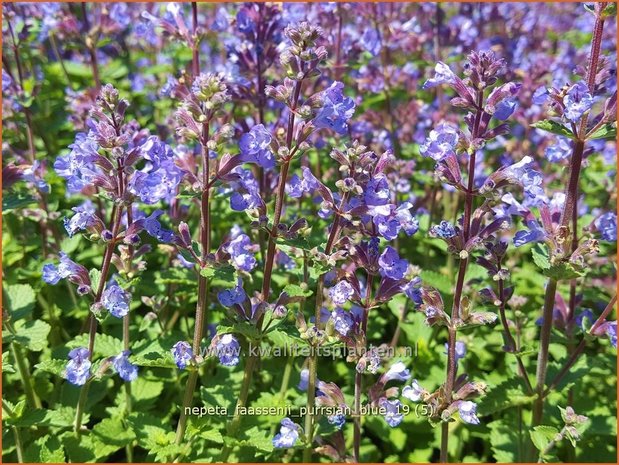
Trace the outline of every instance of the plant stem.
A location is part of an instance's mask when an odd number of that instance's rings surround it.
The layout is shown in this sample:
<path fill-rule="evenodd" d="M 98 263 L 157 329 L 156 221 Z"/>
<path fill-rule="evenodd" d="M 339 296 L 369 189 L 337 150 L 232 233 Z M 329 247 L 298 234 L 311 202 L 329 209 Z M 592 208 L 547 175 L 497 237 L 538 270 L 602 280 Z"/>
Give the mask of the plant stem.
<path fill-rule="evenodd" d="M 533 408 L 532 427 L 540 424 L 543 418 L 544 396 L 544 387 L 546 379 L 548 359 L 548 352 L 557 282 L 550 277 L 546 290 L 543 314 L 544 319 L 540 337 L 540 346 L 537 365 L 536 382 L 536 391 L 538 395 Z M 578 189 L 585 145 L 585 136 L 588 117 L 586 114 L 581 121 L 578 133 L 573 133 L 576 138 L 570 162 L 568 183 L 566 187 L 566 198 L 561 217 L 561 226 L 568 227 L 577 213 Z M 596 73 L 599 60 L 604 21 L 601 14 L 606 5 L 601 3 L 601 7 L 596 6 L 596 18 L 591 45 L 589 64 L 587 71 L 587 81 L 591 94 L 594 90 Z"/>
<path fill-rule="evenodd" d="M 355 462 L 359 462 L 360 454 L 361 432 L 361 404 L 362 378 L 362 373 L 356 370 L 355 371 L 354 409 L 354 426 L 353 449 L 353 458 Z M 372 302 L 372 290 L 374 279 L 374 274 L 368 274 L 366 286 L 366 293 L 362 323 L 362 330 L 366 344 L 367 346 L 367 329 L 370 309 Z"/>
<path fill-rule="evenodd" d="M 282 167 L 280 172 L 277 191 L 275 199 L 275 208 L 273 221 L 267 249 L 267 254 L 264 267 L 262 289 L 262 300 L 268 301 L 271 288 L 271 280 L 276 250 L 277 226 L 280 222 L 285 198 L 285 187 L 292 158 L 292 151 L 291 155 L 283 161 Z M 258 354 L 250 354 L 247 359 L 240 393 L 237 402 L 233 419 L 228 430 L 228 436 L 235 437 L 241 422 L 239 408 L 245 406 L 249 389 L 252 379 L 254 369 L 258 362 Z M 290 152 L 292 146 L 296 107 L 302 87 L 302 81 L 296 81 L 288 121 L 286 142 L 286 146 Z M 229 455 L 232 449 L 230 446 L 225 446 L 222 452 L 222 461 L 226 462 Z M 257 328 L 260 332 L 262 325 L 262 318 L 257 324 Z"/>
<path fill-rule="evenodd" d="M 34 163 L 36 156 L 34 141 L 33 127 L 30 110 L 28 107 L 23 107 L 23 113 L 26 120 L 26 133 L 27 137 L 28 151 L 30 158 L 30 162 Z M 23 90 L 24 82 L 24 75 L 18 45 L 14 33 L 11 21 L 7 21 L 8 30 L 12 40 L 12 47 L 18 74 L 20 88 Z"/>
<path fill-rule="evenodd" d="M 504 283 L 502 279 L 499 278 L 498 289 L 500 304 L 499 310 L 500 318 L 504 331 L 508 348 L 515 356 L 517 361 L 519 373 L 525 383 L 528 392 L 532 394 L 534 391 L 529 379 L 528 375 L 521 356 L 518 352 L 518 348 L 515 340 L 511 332 L 505 311 L 505 306 Z M 501 267 L 501 263 L 499 261 L 499 268 Z"/>
<path fill-rule="evenodd" d="M 457 334 L 457 324 L 460 317 L 460 309 L 465 277 L 469 261 L 467 254 L 464 258 L 460 258 L 459 267 L 451 314 L 451 320 L 448 329 L 447 372 L 445 386 L 445 402 L 448 406 L 451 402 L 457 371 L 457 363 L 455 349 Z M 476 150 L 473 150 L 469 157 L 467 187 L 465 195 L 463 226 L 463 234 L 466 242 L 470 237 L 470 228 L 474 199 L 473 191 L 475 178 Z M 477 138 L 483 111 L 483 90 L 478 90 L 477 95 L 477 109 L 472 130 L 473 139 Z M 448 423 L 444 422 L 441 429 L 441 440 L 440 461 L 444 464 L 448 459 L 448 450 L 449 432 Z"/>
<path fill-rule="evenodd" d="M 19 374 L 22 380 L 22 383 L 26 397 L 27 404 L 32 408 L 41 408 L 42 406 L 41 402 L 34 390 L 32 382 L 32 377 L 25 358 L 20 346 L 12 342 L 10 345 L 11 350 L 16 363 Z"/>
<path fill-rule="evenodd" d="M 208 143 L 210 127 L 208 122 L 203 125 L 201 142 L 202 148 L 202 185 L 200 227 L 201 257 L 201 265 L 206 266 L 210 247 L 210 183 L 210 165 Z M 198 301 L 196 307 L 192 350 L 195 355 L 200 354 L 200 348 L 207 322 L 205 315 L 208 305 L 208 279 L 200 273 L 198 280 Z M 187 411 L 192 406 L 193 396 L 197 384 L 198 370 L 190 371 L 187 383 L 175 439 L 177 445 L 181 443 L 184 437 L 188 420 Z"/>
<path fill-rule="evenodd" d="M 304 461 L 308 462 L 311 458 L 313 431 L 313 415 L 315 399 L 315 389 L 317 377 L 317 354 L 315 350 L 312 350 L 309 357 L 310 361 L 308 366 L 309 372 L 307 407 L 307 414 L 305 422 L 305 429 L 307 437 L 307 446 L 304 452 Z M 325 248 L 325 255 L 329 256 L 332 252 L 333 246 L 339 239 L 341 231 L 341 213 L 348 198 L 348 193 L 344 193 L 340 202 Z M 315 307 L 314 312 L 316 325 L 320 326 L 320 317 L 324 288 L 324 283 L 325 275 L 323 274 L 318 279 L 315 297 Z"/>
<path fill-rule="evenodd" d="M 123 207 L 118 207 L 114 203 L 111 216 L 111 220 L 113 224 L 112 233 L 112 238 L 106 245 L 98 288 L 95 295 L 94 304 L 100 303 L 107 279 L 112 257 L 120 227 Z M 76 409 L 76 414 L 74 424 L 74 431 L 77 436 L 81 431 L 83 412 L 87 398 L 89 383 L 88 381 L 81 389 L 80 395 Z M 89 354 L 89 360 L 92 361 L 97 329 L 97 320 L 94 314 L 90 313 L 89 320 L 90 320 L 89 329 L 89 342 L 88 346 Z"/>
<path fill-rule="evenodd" d="M 535 389 L 538 396 L 534 403 L 533 412 L 533 426 L 538 426 L 541 422 L 543 414 L 543 393 L 546 376 L 548 360 L 548 354 L 552 325 L 552 321 L 557 283 L 555 279 L 549 279 L 546 290 L 542 319 L 543 317 L 540 339 L 540 344 L 538 356 L 536 375 L 536 385 Z"/>
<path fill-rule="evenodd" d="M 586 340 L 584 337 L 571 354 L 570 357 L 564 366 L 550 383 L 542 395 L 545 397 L 555 388 L 556 388 L 570 369 L 578 360 L 584 351 L 586 344 Z M 590 329 L 589 334 L 594 333 L 597 328 L 606 321 L 606 319 L 615 306 L 617 299 L 616 295 L 611 299 L 602 313 Z"/>
<path fill-rule="evenodd" d="M 90 55 L 91 62 L 91 66 L 93 73 L 93 78 L 95 83 L 95 87 L 98 92 L 101 88 L 101 83 L 99 75 L 98 59 L 96 53 L 96 41 L 94 44 L 91 38 L 87 36 L 90 34 L 90 24 L 89 20 L 86 6 L 86 2 L 82 2 L 81 5 L 84 23 L 86 30 L 87 37 L 86 40 L 86 46 Z"/>
<path fill-rule="evenodd" d="M 21 435 L 19 431 L 18 427 L 14 426 L 12 428 L 15 438 L 16 451 L 18 463 L 24 463 L 24 458 L 23 447 L 21 439 Z M 3 408 L 11 418 L 15 418 L 15 413 L 7 401 L 3 397 L 2 402 L 2 406 Z"/>

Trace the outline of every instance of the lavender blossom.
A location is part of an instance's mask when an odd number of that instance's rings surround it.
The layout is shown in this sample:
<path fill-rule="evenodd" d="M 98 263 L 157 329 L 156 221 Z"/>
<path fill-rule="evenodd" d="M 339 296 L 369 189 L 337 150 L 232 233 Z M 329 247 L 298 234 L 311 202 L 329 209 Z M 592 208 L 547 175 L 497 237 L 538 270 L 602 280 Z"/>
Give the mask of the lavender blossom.
<path fill-rule="evenodd" d="M 329 88 L 322 93 L 322 106 L 319 110 L 314 120 L 314 125 L 318 128 L 326 128 L 334 130 L 337 134 L 345 134 L 348 129 L 347 121 L 351 118 L 355 110 L 355 104 L 351 97 L 345 97 L 343 93 L 343 83 L 339 82 L 333 82 Z"/>
<path fill-rule="evenodd" d="M 102 296 L 101 302 L 106 309 L 116 318 L 121 318 L 128 314 L 130 308 L 131 294 L 123 289 L 115 283 L 110 284 L 112 285 L 107 286 Z"/>
<path fill-rule="evenodd" d="M 477 406 L 474 402 L 470 401 L 461 401 L 458 406 L 458 410 L 460 415 L 460 418 L 466 423 L 474 425 L 478 425 L 480 422 L 477 416 L 476 417 Z"/>
<path fill-rule="evenodd" d="M 238 340 L 231 334 L 225 334 L 218 339 L 216 345 L 216 352 L 221 364 L 225 366 L 235 366 L 239 363 L 240 347 Z"/>
<path fill-rule="evenodd" d="M 186 341 L 180 341 L 175 343 L 171 350 L 174 360 L 176 364 L 179 369 L 184 369 L 193 359 L 194 355 L 193 351 L 191 347 Z"/>
<path fill-rule="evenodd" d="M 113 358 L 113 365 L 115 369 L 119 375 L 124 381 L 131 382 L 137 378 L 138 370 L 137 366 L 130 363 L 128 356 L 129 356 L 131 352 L 127 350 L 122 352 L 118 355 Z"/>
<path fill-rule="evenodd" d="M 90 376 L 91 363 L 89 359 L 90 353 L 85 347 L 79 347 L 70 351 L 68 355 L 69 359 L 70 359 L 65 368 L 65 378 L 72 384 L 80 386 L 85 385 Z"/>
<path fill-rule="evenodd" d="M 351 299 L 354 294 L 354 290 L 350 283 L 346 281 L 340 281 L 333 287 L 329 289 L 329 295 L 331 299 L 335 305 L 344 305 L 347 301 Z"/>
<path fill-rule="evenodd" d="M 294 446 L 298 439 L 301 427 L 293 422 L 289 418 L 285 418 L 281 421 L 281 425 L 279 433 L 275 435 L 272 441 L 274 447 L 279 448 L 289 448 Z"/>

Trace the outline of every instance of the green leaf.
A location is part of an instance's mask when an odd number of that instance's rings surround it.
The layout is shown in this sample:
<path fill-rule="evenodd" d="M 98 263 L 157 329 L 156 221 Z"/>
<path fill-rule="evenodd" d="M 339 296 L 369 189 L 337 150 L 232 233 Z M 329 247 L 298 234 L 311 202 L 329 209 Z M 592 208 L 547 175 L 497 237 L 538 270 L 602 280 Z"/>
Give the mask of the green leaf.
<path fill-rule="evenodd" d="M 24 413 L 20 419 L 14 422 L 14 425 L 20 427 L 42 426 L 53 427 L 71 427 L 75 418 L 75 409 L 72 407 L 64 406 L 54 410 L 44 409 L 39 409 L 29 410 Z"/>
<path fill-rule="evenodd" d="M 24 458 L 26 462 L 47 463 L 64 463 L 66 460 L 64 450 L 57 436 L 53 435 L 47 435 L 37 439 L 34 443 L 29 445 L 26 449 Z"/>
<path fill-rule="evenodd" d="M 517 429 L 510 426 L 503 420 L 498 420 L 487 424 L 490 430 L 489 441 L 493 454 L 494 459 L 499 463 L 516 463 L 520 461 L 522 452 Z"/>
<path fill-rule="evenodd" d="M 200 272 L 201 275 L 208 278 L 213 281 L 214 284 L 222 285 L 228 287 L 233 287 L 236 283 L 236 271 L 234 267 L 230 265 L 224 265 L 222 266 L 207 266 L 201 269 Z"/>
<path fill-rule="evenodd" d="M 7 352 L 3 352 L 2 357 L 2 372 L 7 374 L 16 373 L 15 369 L 8 359 L 10 358 L 10 354 L 7 350 Z"/>
<path fill-rule="evenodd" d="M 150 404 L 158 398 L 163 390 L 164 385 L 163 381 L 159 381 L 148 379 L 143 376 L 140 376 L 131 383 L 131 395 L 136 405 L 144 406 L 144 404 Z"/>
<path fill-rule="evenodd" d="M 554 438 L 555 438 L 559 431 L 555 427 L 544 425 L 533 427 L 533 431 L 530 431 L 530 436 L 536 448 L 542 453 Z"/>
<path fill-rule="evenodd" d="M 3 342 L 14 342 L 22 346 L 27 348 L 31 351 L 38 352 L 46 348 L 49 344 L 47 338 L 51 329 L 49 324 L 40 320 L 33 320 L 24 322 L 24 320 L 21 320 L 16 323 L 15 328 L 16 334 L 3 335 Z"/>
<path fill-rule="evenodd" d="M 101 276 L 101 271 L 98 269 L 94 268 L 90 270 L 89 275 L 91 282 L 91 288 L 95 291 L 98 289 Z"/>
<path fill-rule="evenodd" d="M 107 334 L 97 334 L 93 351 L 95 358 L 102 357 L 104 358 L 118 355 L 123 349 L 123 345 L 122 341 Z M 89 343 L 89 338 L 88 334 L 83 334 L 78 336 L 68 343 L 67 342 L 67 347 L 71 349 L 79 347 L 88 347 Z"/>
<path fill-rule="evenodd" d="M 442 274 L 435 271 L 429 270 L 424 270 L 419 274 L 422 280 L 424 285 L 430 286 L 435 288 L 442 293 L 440 294 L 451 295 L 453 291 L 453 284 L 448 276 Z"/>
<path fill-rule="evenodd" d="M 312 295 L 313 291 L 309 289 L 305 289 L 297 284 L 289 284 L 284 287 L 283 292 L 285 292 L 288 296 L 292 298 L 297 297 L 308 297 Z"/>
<path fill-rule="evenodd" d="M 617 136 L 617 130 L 616 123 L 607 123 L 602 126 L 594 132 L 594 133 L 587 137 L 587 139 L 600 139 L 615 140 Z"/>
<path fill-rule="evenodd" d="M 45 360 L 35 365 L 35 368 L 39 370 L 54 374 L 58 376 L 62 377 L 64 373 L 67 360 L 62 360 L 54 359 L 52 360 Z"/>
<path fill-rule="evenodd" d="M 533 247 L 532 251 L 533 261 L 541 270 L 544 275 L 557 281 L 573 279 L 585 275 L 585 270 L 568 261 L 563 260 L 553 264 L 551 264 L 547 246 L 539 243 Z"/>
<path fill-rule="evenodd" d="M 35 293 L 32 287 L 27 284 L 16 284 L 7 286 L 6 287 L 5 291 L 6 295 L 5 301 L 11 315 L 10 314 L 12 320 L 17 320 L 26 317 L 31 313 L 35 303 Z"/>
<path fill-rule="evenodd" d="M 144 413 L 135 413 L 127 417 L 127 421 L 135 433 L 139 445 L 154 455 L 157 461 L 167 461 L 181 453 L 181 448 L 174 443 L 175 433 L 163 427 L 161 419 Z"/>
<path fill-rule="evenodd" d="M 573 133 L 565 126 L 555 121 L 551 120 L 543 120 L 536 123 L 531 124 L 532 127 L 548 132 L 570 138 L 574 137 Z"/>
<path fill-rule="evenodd" d="M 3 193 L 2 200 L 2 213 L 3 215 L 17 209 L 23 208 L 32 204 L 35 203 L 35 199 L 31 196 L 26 194 L 16 193 Z"/>
<path fill-rule="evenodd" d="M 120 418 L 106 418 L 96 425 L 93 429 L 93 435 L 95 436 L 103 443 L 110 446 L 116 446 L 116 450 L 117 450 L 129 444 L 135 439 L 135 435 L 132 430 L 127 428 L 127 427 Z"/>
<path fill-rule="evenodd" d="M 247 322 L 243 322 L 237 323 L 231 326 L 218 326 L 217 335 L 233 333 L 231 334 L 239 334 L 243 335 L 249 339 L 253 339 L 254 340 L 259 339 L 261 335 L 261 331 L 256 328 L 256 326 Z"/>
<path fill-rule="evenodd" d="M 535 396 L 527 395 L 523 381 L 518 378 L 511 378 L 500 383 L 489 390 L 479 403 L 478 410 L 480 416 L 490 415 L 515 406 L 526 405 L 534 401 Z"/>

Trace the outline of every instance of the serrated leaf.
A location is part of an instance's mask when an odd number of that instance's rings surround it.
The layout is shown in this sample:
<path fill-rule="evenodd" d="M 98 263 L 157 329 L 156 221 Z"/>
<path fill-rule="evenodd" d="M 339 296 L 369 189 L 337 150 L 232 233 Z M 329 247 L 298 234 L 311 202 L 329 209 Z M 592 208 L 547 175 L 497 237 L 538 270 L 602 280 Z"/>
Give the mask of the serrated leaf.
<path fill-rule="evenodd" d="M 257 339 L 261 336 L 261 332 L 257 329 L 255 325 L 249 323 L 243 322 L 241 323 L 236 323 L 231 326 L 224 326 L 222 325 L 217 328 L 217 334 L 240 334 L 250 339 Z"/>
<path fill-rule="evenodd" d="M 127 428 L 127 427 L 120 418 L 106 418 L 93 427 L 93 435 L 97 437 L 102 442 L 111 446 L 117 446 L 117 450 L 129 444 L 135 439 L 135 435 L 132 430 Z"/>
<path fill-rule="evenodd" d="M 573 133 L 565 126 L 555 121 L 551 120 L 544 120 L 531 124 L 532 127 L 548 132 L 570 138 L 574 137 Z"/>
<path fill-rule="evenodd" d="M 511 378 L 489 389 L 488 391 L 481 399 L 478 406 L 478 412 L 480 416 L 490 415 L 515 406 L 530 404 L 536 397 L 527 394 L 523 381 L 518 378 Z"/>
<path fill-rule="evenodd" d="M 308 297 L 312 295 L 313 291 L 309 289 L 304 289 L 300 286 L 296 284 L 289 284 L 284 287 L 283 292 L 285 292 L 288 296 L 292 298 L 297 297 Z"/>
<path fill-rule="evenodd" d="M 12 285 L 9 285 L 5 287 L 6 298 L 5 302 L 8 309 L 12 320 L 17 320 L 26 317 L 31 313 L 35 303 L 35 293 L 32 287 L 27 284 L 16 284 Z"/>
<path fill-rule="evenodd" d="M 97 290 L 99 286 L 99 284 L 101 277 L 101 271 L 98 269 L 94 268 L 89 271 L 89 275 L 91 283 L 91 287 L 93 290 Z"/>
<path fill-rule="evenodd" d="M 217 282 L 221 283 L 225 286 L 229 287 L 233 287 L 236 283 L 236 272 L 235 268 L 229 265 L 222 266 L 207 266 L 201 269 L 200 272 L 201 275 L 210 279 L 216 284 Z"/>
<path fill-rule="evenodd" d="M 164 383 L 161 381 L 151 380 L 142 376 L 139 377 L 131 383 L 131 395 L 136 405 L 141 405 L 148 404 L 157 399 L 163 390 Z"/>
<path fill-rule="evenodd" d="M 519 447 L 519 439 L 517 429 L 511 427 L 501 420 L 497 420 L 488 424 L 490 431 L 489 440 L 494 459 L 499 463 L 516 463 L 520 461 L 520 457 L 521 451 Z"/>
<path fill-rule="evenodd" d="M 589 136 L 588 135 L 588 139 L 600 139 L 615 140 L 617 136 L 617 130 L 616 123 L 607 123 L 602 126 Z"/>
<path fill-rule="evenodd" d="M 7 350 L 7 352 L 3 352 L 2 357 L 2 372 L 5 373 L 9 374 L 14 373 L 16 372 L 14 367 L 13 366 L 9 360 L 10 354 Z"/>
<path fill-rule="evenodd" d="M 558 432 L 557 428 L 550 426 L 544 425 L 540 425 L 533 428 L 533 431 L 530 431 L 530 436 L 533 443 L 537 449 L 541 452 L 543 452 L 549 444 L 556 436 Z"/>
<path fill-rule="evenodd" d="M 55 427 L 71 427 L 75 418 L 75 409 L 72 407 L 65 406 L 54 410 L 44 409 L 39 409 L 29 410 L 24 413 L 19 420 L 15 421 L 13 425 L 20 427 L 40 426 Z"/>
<path fill-rule="evenodd" d="M 64 373 L 67 361 L 63 360 L 54 359 L 52 360 L 45 360 L 35 365 L 36 369 L 57 375 L 62 377 Z"/>
<path fill-rule="evenodd" d="M 544 275 L 557 281 L 573 279 L 584 275 L 585 271 L 576 267 L 573 263 L 566 261 L 561 261 L 557 263 L 551 264 L 547 247 L 543 244 L 537 243 L 532 249 L 532 255 L 534 263 L 538 266 Z"/>
<path fill-rule="evenodd" d="M 109 357 L 118 355 L 123 349 L 123 344 L 121 340 L 104 333 L 105 334 L 97 334 L 93 350 L 95 358 L 102 357 Z M 78 347 L 88 347 L 89 338 L 88 334 L 81 334 L 67 344 L 67 347 L 71 349 Z"/>
<path fill-rule="evenodd" d="M 20 320 L 16 323 L 15 328 L 16 334 L 3 335 L 3 342 L 14 342 L 26 348 L 31 351 L 38 352 L 46 348 L 49 344 L 47 340 L 51 327 L 48 323 L 40 320 L 33 320 L 24 322 L 24 320 Z"/>
<path fill-rule="evenodd" d="M 57 436 L 47 435 L 39 438 L 27 447 L 24 454 L 24 458 L 26 462 L 47 463 L 63 463 L 66 461 L 64 450 Z"/>

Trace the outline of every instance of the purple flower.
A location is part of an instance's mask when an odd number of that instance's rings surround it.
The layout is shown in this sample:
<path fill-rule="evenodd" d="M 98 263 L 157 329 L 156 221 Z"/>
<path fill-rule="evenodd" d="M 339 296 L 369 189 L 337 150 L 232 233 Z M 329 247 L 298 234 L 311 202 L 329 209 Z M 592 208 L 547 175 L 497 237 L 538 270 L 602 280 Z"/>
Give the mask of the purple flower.
<path fill-rule="evenodd" d="M 212 31 L 220 32 L 224 31 L 228 28 L 229 24 L 228 14 L 225 8 L 222 7 L 218 9 L 211 27 Z"/>
<path fill-rule="evenodd" d="M 64 226 L 70 238 L 79 230 L 86 230 L 96 224 L 100 221 L 96 214 L 95 208 L 93 204 L 90 200 L 86 200 L 82 205 L 72 208 L 75 214 L 71 219 L 65 218 L 64 221 Z"/>
<path fill-rule="evenodd" d="M 71 152 L 67 155 L 58 157 L 54 164 L 54 168 L 58 175 L 66 179 L 69 193 L 78 193 L 85 187 L 91 184 L 93 177 L 97 173 L 97 169 L 94 164 L 94 160 L 98 157 L 98 144 L 85 133 L 78 133 L 74 143 L 69 146 Z"/>
<path fill-rule="evenodd" d="M 392 365 L 386 373 L 381 377 L 381 382 L 386 383 L 392 380 L 403 381 L 407 381 L 410 377 L 410 371 L 408 370 L 403 362 L 399 361 Z"/>
<path fill-rule="evenodd" d="M 194 357 L 193 351 L 191 347 L 187 342 L 183 341 L 179 341 L 173 346 L 171 350 L 174 360 L 176 364 L 179 369 L 184 369 Z"/>
<path fill-rule="evenodd" d="M 79 347 L 70 351 L 68 355 L 69 359 L 70 359 L 66 366 L 65 373 L 65 378 L 72 384 L 80 386 L 85 384 L 90 376 L 91 363 L 89 359 L 90 353 L 85 347 Z"/>
<path fill-rule="evenodd" d="M 352 316 L 351 312 L 338 308 L 331 312 L 331 317 L 334 323 L 334 327 L 337 332 L 343 336 L 347 336 L 353 327 L 354 325 L 354 320 Z"/>
<path fill-rule="evenodd" d="M 610 321 L 612 322 L 607 322 L 605 330 L 606 330 L 606 334 L 608 337 L 612 346 L 616 349 L 617 347 L 617 322 L 615 321 Z"/>
<path fill-rule="evenodd" d="M 426 390 L 421 387 L 416 379 L 413 380 L 410 386 L 405 386 L 402 391 L 402 396 L 409 399 L 414 402 L 417 402 L 421 400 L 426 392 Z"/>
<path fill-rule="evenodd" d="M 389 204 L 391 196 L 387 179 L 384 175 L 381 174 L 370 179 L 366 186 L 364 194 L 364 200 L 367 206 L 369 207 L 370 215 L 374 216 L 377 215 L 388 216 L 391 212 L 391 208 Z"/>
<path fill-rule="evenodd" d="M 174 238 L 174 234 L 172 231 L 163 229 L 158 219 L 164 212 L 161 210 L 155 210 L 152 214 L 143 220 L 143 224 L 144 228 L 149 235 L 155 238 L 160 242 L 167 243 L 172 242 Z"/>
<path fill-rule="evenodd" d="M 566 159 L 570 157 L 572 149 L 571 144 L 567 138 L 559 137 L 558 136 L 556 144 L 550 146 L 545 149 L 545 157 L 551 162 L 558 162 Z"/>
<path fill-rule="evenodd" d="M 245 34 L 250 34 L 254 32 L 256 26 L 254 22 L 250 17 L 248 10 L 245 8 L 241 8 L 237 14 L 236 19 L 236 24 L 239 31 Z"/>
<path fill-rule="evenodd" d="M 544 240 L 546 236 L 545 232 L 535 220 L 531 220 L 527 222 L 528 230 L 522 230 L 515 233 L 513 241 L 514 245 L 518 247 L 530 242 L 536 242 Z"/>
<path fill-rule="evenodd" d="M 346 281 L 340 281 L 333 287 L 329 289 L 329 295 L 334 304 L 338 305 L 342 305 L 346 303 L 354 294 L 354 290 L 351 284 Z"/>
<path fill-rule="evenodd" d="M 149 161 L 146 167 L 140 171 L 136 171 L 131 179 L 129 188 L 132 193 L 139 197 L 141 201 L 147 204 L 153 204 L 163 200 L 170 202 L 175 195 L 177 188 L 181 181 L 183 176 L 183 171 L 174 163 L 174 154 L 170 146 L 161 141 L 158 137 L 152 136 L 141 146 L 141 151 L 145 159 Z"/>
<path fill-rule="evenodd" d="M 272 441 L 274 447 L 279 448 L 289 448 L 294 446 L 299 437 L 300 426 L 291 421 L 288 417 L 281 420 L 281 427 L 279 433 L 275 435 Z"/>
<path fill-rule="evenodd" d="M 570 121 L 574 123 L 578 121 L 582 116 L 585 113 L 591 109 L 594 100 L 589 91 L 587 84 L 582 81 L 572 85 L 563 99 L 563 103 L 565 106 L 564 116 Z"/>
<path fill-rule="evenodd" d="M 291 178 L 289 182 L 286 186 L 286 191 L 287 195 L 293 198 L 300 198 L 305 193 L 312 193 L 318 186 L 318 181 L 308 167 L 302 167 L 302 178 L 295 174 Z"/>
<path fill-rule="evenodd" d="M 423 89 L 427 89 L 435 87 L 442 84 L 450 84 L 454 83 L 456 77 L 455 75 L 446 64 L 442 62 L 438 62 L 435 67 L 435 74 L 434 78 L 429 79 L 423 84 Z"/>
<path fill-rule="evenodd" d="M 128 357 L 131 352 L 127 350 L 122 352 L 118 355 L 113 358 L 113 365 L 115 369 L 121 378 L 125 381 L 130 382 L 137 378 L 138 368 L 129 361 Z"/>
<path fill-rule="evenodd" d="M 544 86 L 539 86 L 541 87 L 537 88 L 533 94 L 532 99 L 533 103 L 537 105 L 541 105 L 545 103 L 548 99 L 549 95 L 548 89 Z"/>
<path fill-rule="evenodd" d="M 439 237 L 443 239 L 448 239 L 453 237 L 456 235 L 456 231 L 453 225 L 447 221 L 442 220 L 439 225 L 432 226 L 430 230 L 430 234 L 435 237 Z"/>
<path fill-rule="evenodd" d="M 367 50 L 372 56 L 376 56 L 380 53 L 381 45 L 380 38 L 377 31 L 375 27 L 366 28 L 361 38 L 361 44 L 365 50 Z"/>
<path fill-rule="evenodd" d="M 259 186 L 251 171 L 238 167 L 231 171 L 239 176 L 238 181 L 231 183 L 231 186 L 234 190 L 230 198 L 230 206 L 233 211 L 243 211 L 256 208 L 261 204 L 261 200 L 259 190 Z"/>
<path fill-rule="evenodd" d="M 87 289 L 83 289 L 84 293 L 90 292 L 90 280 L 88 276 L 88 271 L 82 266 L 72 261 L 64 252 L 60 252 L 60 261 L 58 265 L 50 264 L 43 265 L 42 276 L 44 281 L 49 284 L 55 285 L 62 279 L 68 279 L 72 282 L 77 283 L 78 285 L 87 287 Z"/>
<path fill-rule="evenodd" d="M 385 420 L 390 427 L 396 427 L 402 422 L 403 418 L 403 414 L 401 413 L 402 405 L 400 401 L 396 399 L 391 401 L 385 398 L 382 398 L 379 403 L 379 405 L 384 411 L 384 416 Z"/>
<path fill-rule="evenodd" d="M 275 160 L 271 151 L 270 146 L 272 139 L 271 133 L 261 123 L 251 128 L 250 132 L 243 134 L 240 139 L 239 146 L 241 155 L 241 159 L 245 162 L 252 162 L 257 164 L 266 169 L 271 168 L 275 166 Z"/>
<path fill-rule="evenodd" d="M 455 354 L 456 362 L 465 357 L 467 351 L 465 343 L 461 341 L 457 341 L 456 343 L 455 350 Z M 448 343 L 445 343 L 445 354 L 447 354 L 448 348 Z"/>
<path fill-rule="evenodd" d="M 518 103 L 515 97 L 507 98 L 500 102 L 496 107 L 496 109 L 493 115 L 496 118 L 503 121 L 507 119 L 511 116 L 518 106 Z"/>
<path fill-rule="evenodd" d="M 543 177 L 540 173 L 536 171 L 531 169 L 524 170 L 521 180 L 525 194 L 531 198 L 536 199 L 544 196 L 543 181 Z"/>
<path fill-rule="evenodd" d="M 461 401 L 458 406 L 458 410 L 461 418 L 465 423 L 476 425 L 480 423 L 479 419 L 476 415 L 477 406 L 474 402 L 470 401 Z"/>
<path fill-rule="evenodd" d="M 421 278 L 417 276 L 403 286 L 403 290 L 407 297 L 411 299 L 416 305 L 421 305 L 422 303 L 421 290 L 420 285 L 421 287 Z"/>
<path fill-rule="evenodd" d="M 617 242 L 617 216 L 614 212 L 609 212 L 604 214 L 595 220 L 594 224 L 597 229 L 600 233 L 601 239 L 605 241 L 613 242 Z"/>
<path fill-rule="evenodd" d="M 102 304 L 114 317 L 121 318 L 128 314 L 130 307 L 131 294 L 123 289 L 115 283 L 110 284 L 112 285 L 107 286 L 102 296 Z"/>
<path fill-rule="evenodd" d="M 238 269 L 249 273 L 257 264 L 256 260 L 250 251 L 252 246 L 249 236 L 245 234 L 240 234 L 230 242 L 226 249 L 226 250 L 231 256 L 234 266 Z"/>
<path fill-rule="evenodd" d="M 234 288 L 226 289 L 218 293 L 218 299 L 221 304 L 226 307 L 231 307 L 238 304 L 242 304 L 246 298 L 246 294 L 242 286 L 242 282 L 239 280 Z"/>
<path fill-rule="evenodd" d="M 346 421 L 346 419 L 345 415 L 341 414 L 334 414 L 336 415 L 332 415 L 327 418 L 328 422 L 333 425 L 339 430 L 343 427 Z"/>
<path fill-rule="evenodd" d="M 380 256 L 378 261 L 381 276 L 397 280 L 403 279 L 408 269 L 408 263 L 405 259 L 401 259 L 395 249 L 389 246 L 387 246 L 383 253 Z"/>
<path fill-rule="evenodd" d="M 225 334 L 219 338 L 216 344 L 216 352 L 221 364 L 225 366 L 235 366 L 239 363 L 240 347 L 238 340 L 231 334 Z"/>
<path fill-rule="evenodd" d="M 455 148 L 459 140 L 458 129 L 449 124 L 445 123 L 440 123 L 436 128 L 432 130 L 424 143 L 420 145 L 420 152 L 422 156 L 430 157 L 436 161 L 440 161 L 451 154 L 455 154 Z"/>
<path fill-rule="evenodd" d="M 355 108 L 355 104 L 352 98 L 345 97 L 343 93 L 343 83 L 337 81 L 332 83 L 330 87 L 322 92 L 322 106 L 319 110 L 314 120 L 314 125 L 318 128 L 325 128 L 334 130 L 337 134 L 345 134 L 348 128 L 347 121 L 351 118 L 354 113 Z"/>
<path fill-rule="evenodd" d="M 306 391 L 308 387 L 309 379 L 309 369 L 305 368 L 301 370 L 300 376 L 300 380 L 298 384 L 297 388 L 302 391 Z"/>

